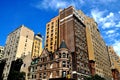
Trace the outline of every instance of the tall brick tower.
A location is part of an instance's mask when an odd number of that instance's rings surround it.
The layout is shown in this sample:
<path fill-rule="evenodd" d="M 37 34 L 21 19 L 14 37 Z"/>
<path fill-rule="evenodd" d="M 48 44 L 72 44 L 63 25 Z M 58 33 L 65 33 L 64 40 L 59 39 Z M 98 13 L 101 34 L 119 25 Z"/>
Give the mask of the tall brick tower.
<path fill-rule="evenodd" d="M 89 62 L 88 61 L 87 41 L 86 38 L 85 25 L 83 24 L 84 18 L 84 17 L 80 15 L 78 11 L 74 9 L 75 8 L 71 6 L 67 8 L 59 12 L 61 13 L 59 13 L 60 19 L 60 42 L 61 44 L 62 40 L 65 40 L 65 42 L 69 50 L 72 52 L 73 56 L 73 77 L 77 79 L 78 80 L 78 79 L 82 79 L 86 76 L 90 75 L 90 71 L 88 65 Z"/>

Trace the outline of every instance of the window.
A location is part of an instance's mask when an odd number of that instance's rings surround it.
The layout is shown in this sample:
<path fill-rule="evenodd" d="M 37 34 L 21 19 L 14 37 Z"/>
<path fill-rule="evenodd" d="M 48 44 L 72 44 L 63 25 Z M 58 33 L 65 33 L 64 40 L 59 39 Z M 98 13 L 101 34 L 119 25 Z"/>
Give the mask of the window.
<path fill-rule="evenodd" d="M 61 53 L 59 53 L 59 58 L 61 58 Z"/>
<path fill-rule="evenodd" d="M 34 78 L 33 74 L 32 76 L 32 80 Z"/>
<path fill-rule="evenodd" d="M 53 48 L 51 47 L 50 47 L 51 49 Z"/>
<path fill-rule="evenodd" d="M 48 24 L 47 26 L 49 27 L 51 25 Z"/>
<path fill-rule="evenodd" d="M 67 62 L 67 66 L 69 69 L 69 64 L 71 63 Z"/>
<path fill-rule="evenodd" d="M 66 61 L 63 61 L 62 64 L 63 67 L 66 67 Z"/>
<path fill-rule="evenodd" d="M 52 29 L 54 26 L 51 26 Z"/>
<path fill-rule="evenodd" d="M 33 67 L 31 67 L 31 72 L 33 72 Z"/>
<path fill-rule="evenodd" d="M 46 47 L 48 47 L 48 44 L 46 44 Z"/>
<path fill-rule="evenodd" d="M 66 77 L 66 71 L 62 71 L 62 77 Z"/>
<path fill-rule="evenodd" d="M 8 52 L 8 56 L 10 53 L 11 52 Z"/>
<path fill-rule="evenodd" d="M 35 68 L 37 69 L 37 65 Z"/>
<path fill-rule="evenodd" d="M 57 36 L 55 36 L 55 39 L 57 39 Z"/>
<path fill-rule="evenodd" d="M 46 71 L 46 65 L 45 63 L 44 68 Z"/>
<path fill-rule="evenodd" d="M 51 42 L 51 45 L 53 45 L 53 42 Z"/>
<path fill-rule="evenodd" d="M 46 73 L 43 74 L 43 79 L 47 78 L 46 77 Z"/>
<path fill-rule="evenodd" d="M 42 70 L 42 65 L 40 65 L 40 70 Z"/>
<path fill-rule="evenodd" d="M 36 78 L 36 75 L 34 75 L 34 78 Z"/>
<path fill-rule="evenodd" d="M 28 35 L 26 35 L 26 38 L 28 38 Z"/>
<path fill-rule="evenodd" d="M 69 54 L 67 54 L 67 58 L 69 58 Z"/>
<path fill-rule="evenodd" d="M 52 32 L 51 37 L 53 37 L 53 33 Z M 54 30 L 50 31 L 53 32 L 53 31 Z"/>
<path fill-rule="evenodd" d="M 25 48 L 27 45 L 27 43 L 25 43 Z"/>
<path fill-rule="evenodd" d="M 50 39 L 53 40 L 53 38 Z"/>
<path fill-rule="evenodd" d="M 63 54 L 63 58 L 66 58 L 66 54 L 64 52 Z"/>
<path fill-rule="evenodd" d="M 42 79 L 42 74 L 40 72 L 40 79 Z"/>
<path fill-rule="evenodd" d="M 27 38 L 26 41 L 24 42 L 27 42 Z"/>
<path fill-rule="evenodd" d="M 53 30 L 50 31 L 53 32 Z M 51 37 L 53 35 L 52 33 Z"/>
<path fill-rule="evenodd" d="M 22 65 L 25 67 L 26 65 L 27 64 Z"/>

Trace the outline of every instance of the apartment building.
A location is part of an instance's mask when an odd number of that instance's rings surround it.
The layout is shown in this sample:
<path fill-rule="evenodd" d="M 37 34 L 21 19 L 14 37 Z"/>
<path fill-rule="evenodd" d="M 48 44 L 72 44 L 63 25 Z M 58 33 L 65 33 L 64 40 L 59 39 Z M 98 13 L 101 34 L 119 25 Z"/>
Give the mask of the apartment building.
<path fill-rule="evenodd" d="M 33 41 L 34 36 L 34 32 L 28 28 L 23 25 L 21 25 L 21 26 L 9 34 L 7 38 L 5 47 L 4 52 L 4 59 L 6 59 L 6 64 L 4 68 L 3 75 L 3 80 L 7 80 L 11 66 L 12 61 L 25 56 L 29 54 L 31 54 Z"/>
<path fill-rule="evenodd" d="M 51 20 L 51 21 L 46 24 L 46 37 L 45 48 L 49 51 L 54 52 L 56 48 L 57 49 L 59 46 L 59 16 L 56 17 L 52 19 Z"/>
<path fill-rule="evenodd" d="M 40 56 L 42 51 L 42 35 L 39 33 L 34 36 L 34 37 L 32 49 L 32 59 L 36 58 Z"/>
<path fill-rule="evenodd" d="M 108 46 L 108 50 L 110 58 L 111 64 L 111 68 L 114 69 L 116 68 L 120 73 L 120 58 L 114 50 L 115 49 L 111 46 Z"/>
<path fill-rule="evenodd" d="M 114 50 L 115 49 L 111 46 L 106 47 L 108 48 L 109 56 L 110 56 L 111 66 L 112 75 L 114 80 L 120 80 L 120 58 Z"/>
<path fill-rule="evenodd" d="M 102 77 L 106 78 L 106 80 L 111 80 L 112 78 L 111 68 L 110 64 L 110 60 L 106 45 L 106 44 L 103 39 L 97 26 L 98 26 L 96 22 L 95 23 L 94 19 L 87 17 L 85 18 L 86 32 L 87 40 L 88 50 L 89 56 L 89 60 L 91 60 L 95 61 L 95 74 L 97 74 L 101 76 Z"/>
<path fill-rule="evenodd" d="M 71 6 L 67 8 L 64 8 L 66 9 L 60 11 L 59 16 L 60 14 L 60 21 L 59 19 L 60 23 L 60 43 L 63 40 L 65 40 L 65 42 L 68 48 L 72 53 L 73 57 L 73 61 L 72 59 L 73 63 L 72 65 L 73 67 L 73 75 L 74 73 L 73 78 L 74 78 L 78 80 L 78 79 L 82 79 L 86 76 L 89 76 L 90 75 L 90 71 L 88 66 L 89 62 L 88 51 L 87 43 L 86 34 L 86 26 L 84 24 L 84 16 L 83 16 L 80 14 L 78 13 L 80 12 L 73 7 Z"/>

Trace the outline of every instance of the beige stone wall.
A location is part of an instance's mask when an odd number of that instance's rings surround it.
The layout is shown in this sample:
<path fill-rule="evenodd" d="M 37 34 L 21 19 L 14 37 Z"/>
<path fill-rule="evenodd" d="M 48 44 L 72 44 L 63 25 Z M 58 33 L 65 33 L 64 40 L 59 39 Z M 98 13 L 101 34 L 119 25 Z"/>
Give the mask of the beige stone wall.
<path fill-rule="evenodd" d="M 88 40 L 86 41 L 88 41 L 88 45 L 89 57 L 90 61 L 91 59 L 95 60 L 95 73 L 103 77 L 104 77 L 109 80 L 113 77 L 112 76 L 109 57 L 107 50 L 106 45 L 103 39 L 104 38 L 102 38 L 96 23 L 93 19 L 89 19 L 89 17 L 87 22 L 86 20 L 87 29 L 86 27 L 87 31 L 86 29 L 87 34 L 88 38 L 87 36 Z M 90 50 L 91 48 L 91 52 Z"/>
<path fill-rule="evenodd" d="M 33 45 L 34 32 L 29 29 L 25 27 L 21 27 L 20 38 L 18 43 L 17 54 L 16 53 L 16 58 L 20 58 L 22 54 L 23 55 L 26 55 L 32 52 L 32 43 Z"/>
<path fill-rule="evenodd" d="M 28 54 L 25 56 L 24 55 L 23 62 L 23 63 L 21 67 L 20 72 L 25 72 L 26 74 L 26 79 L 24 80 L 28 80 L 28 75 L 27 77 L 28 73 L 28 68 L 30 65 L 32 60 L 31 59 L 31 54 L 30 53 Z"/>
<path fill-rule="evenodd" d="M 111 64 L 111 68 L 113 69 L 117 69 L 120 73 L 120 58 L 114 50 L 115 49 L 111 46 L 108 46 L 108 50 L 110 58 Z"/>
<path fill-rule="evenodd" d="M 35 58 L 40 56 L 42 51 L 42 38 L 36 35 L 35 34 L 34 39 L 32 49 L 32 58 Z"/>
<path fill-rule="evenodd" d="M 87 43 L 89 56 L 89 60 L 95 60 L 94 53 L 94 49 L 92 43 L 92 39 L 90 34 L 91 34 L 89 27 L 86 27 L 86 31 Z"/>
<path fill-rule="evenodd" d="M 8 80 L 7 79 L 9 73 L 9 69 L 10 71 L 12 61 L 18 59 L 16 58 L 21 58 L 21 56 L 25 56 L 26 55 L 31 54 L 33 40 L 34 32 L 23 25 L 21 26 L 9 34 L 6 41 L 5 49 L 4 54 L 5 52 L 4 57 L 6 60 L 6 65 L 5 65 L 3 74 L 4 76 L 4 80 Z"/>
<path fill-rule="evenodd" d="M 53 53 L 55 49 L 58 48 L 59 44 L 58 46 L 59 42 L 59 30 L 58 32 L 59 26 L 59 16 L 56 17 L 51 20 L 51 21 L 46 24 L 46 37 L 45 48 L 49 50 L 47 51 L 52 51 Z"/>
<path fill-rule="evenodd" d="M 4 58 L 3 57 L 4 47 L 2 46 L 0 46 L 0 59 Z"/>

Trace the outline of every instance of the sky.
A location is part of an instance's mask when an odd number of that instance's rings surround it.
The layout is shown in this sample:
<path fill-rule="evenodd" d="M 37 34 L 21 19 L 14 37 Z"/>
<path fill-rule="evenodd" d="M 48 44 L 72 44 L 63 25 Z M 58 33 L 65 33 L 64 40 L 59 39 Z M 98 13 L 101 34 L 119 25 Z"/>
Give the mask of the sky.
<path fill-rule="evenodd" d="M 98 27 L 104 40 L 108 46 L 113 46 L 117 54 L 120 56 L 120 8 L 120 1 L 118 0 L 0 0 L 0 45 L 4 47 L 8 34 L 23 24 L 27 27 L 33 30 L 35 33 L 36 34 L 40 32 L 44 37 L 45 35 L 46 23 L 59 14 L 59 9 L 63 9 L 67 7 L 72 5 L 73 6 L 78 10 L 82 10 L 86 15 L 92 18 L 98 23 Z"/>

